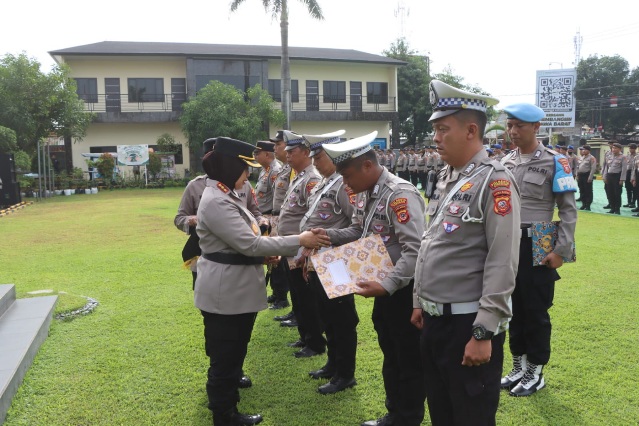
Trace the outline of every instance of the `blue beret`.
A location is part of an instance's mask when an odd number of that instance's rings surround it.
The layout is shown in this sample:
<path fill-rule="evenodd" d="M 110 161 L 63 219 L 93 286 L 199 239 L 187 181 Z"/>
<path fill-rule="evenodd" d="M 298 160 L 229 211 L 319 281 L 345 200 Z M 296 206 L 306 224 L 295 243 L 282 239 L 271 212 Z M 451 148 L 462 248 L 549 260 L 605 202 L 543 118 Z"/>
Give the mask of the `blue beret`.
<path fill-rule="evenodd" d="M 493 144 L 491 147 L 491 148 L 496 149 L 502 149 L 502 145 L 500 144 Z"/>
<path fill-rule="evenodd" d="M 494 153 L 492 149 L 486 149 L 487 153 L 490 155 L 492 155 Z"/>
<path fill-rule="evenodd" d="M 508 118 L 512 118 L 520 120 L 526 122 L 534 123 L 538 122 L 545 117 L 545 112 L 540 108 L 535 105 L 527 103 L 518 103 L 505 107 L 504 110 L 507 114 Z"/>
<path fill-rule="evenodd" d="M 566 148 L 569 149 L 573 149 L 574 151 L 574 146 L 572 145 L 570 145 Z"/>

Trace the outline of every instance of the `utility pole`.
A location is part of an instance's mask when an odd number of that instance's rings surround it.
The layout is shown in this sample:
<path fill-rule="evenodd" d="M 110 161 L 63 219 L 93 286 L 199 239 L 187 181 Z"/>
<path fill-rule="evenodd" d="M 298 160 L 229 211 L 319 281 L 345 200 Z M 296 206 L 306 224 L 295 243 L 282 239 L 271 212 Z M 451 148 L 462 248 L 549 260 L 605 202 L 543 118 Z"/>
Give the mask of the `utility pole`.
<path fill-rule="evenodd" d="M 410 11 L 405 5 L 403 0 L 399 0 L 397 7 L 394 12 L 395 17 L 399 19 L 400 31 L 399 38 L 405 38 L 405 20 L 410 15 Z"/>
<path fill-rule="evenodd" d="M 579 28 L 576 35 L 573 37 L 575 53 L 574 67 L 577 68 L 578 65 L 580 60 L 580 56 L 581 46 L 583 41 L 583 37 L 580 34 Z"/>

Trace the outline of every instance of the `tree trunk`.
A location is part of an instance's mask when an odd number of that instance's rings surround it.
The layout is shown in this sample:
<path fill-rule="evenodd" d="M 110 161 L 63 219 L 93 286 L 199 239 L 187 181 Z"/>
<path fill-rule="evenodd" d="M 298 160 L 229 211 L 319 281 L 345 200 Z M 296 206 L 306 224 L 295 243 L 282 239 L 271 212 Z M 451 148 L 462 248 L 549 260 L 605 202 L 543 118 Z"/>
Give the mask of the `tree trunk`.
<path fill-rule="evenodd" d="M 284 127 L 285 130 L 290 130 L 291 93 L 291 88 L 290 65 L 288 43 L 288 11 L 287 0 L 282 0 L 281 5 L 281 20 L 280 24 L 281 28 L 281 81 L 282 95 L 281 107 L 286 119 Z"/>

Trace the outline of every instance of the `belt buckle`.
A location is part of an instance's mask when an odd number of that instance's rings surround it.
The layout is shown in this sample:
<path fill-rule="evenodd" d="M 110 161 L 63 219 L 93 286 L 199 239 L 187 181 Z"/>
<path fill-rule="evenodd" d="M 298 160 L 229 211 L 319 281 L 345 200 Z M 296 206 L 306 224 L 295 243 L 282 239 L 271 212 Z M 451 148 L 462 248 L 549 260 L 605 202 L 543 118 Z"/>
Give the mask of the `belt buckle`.
<path fill-rule="evenodd" d="M 434 302 L 429 301 L 420 297 L 419 296 L 419 301 L 422 308 L 425 312 L 432 316 L 441 316 L 441 314 L 438 309 L 436 303 Z"/>

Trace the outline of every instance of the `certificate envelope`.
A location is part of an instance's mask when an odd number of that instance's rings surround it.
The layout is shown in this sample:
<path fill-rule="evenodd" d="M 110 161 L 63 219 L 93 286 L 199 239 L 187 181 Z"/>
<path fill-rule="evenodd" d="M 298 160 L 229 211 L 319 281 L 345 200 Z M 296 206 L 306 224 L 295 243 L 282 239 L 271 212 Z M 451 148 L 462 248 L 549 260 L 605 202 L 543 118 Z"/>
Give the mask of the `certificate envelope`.
<path fill-rule="evenodd" d="M 371 281 L 382 282 L 394 268 L 393 264 L 381 238 L 377 233 L 368 237 L 312 255 L 310 259 L 324 289 L 329 299 L 331 299 L 353 293 L 358 289 L 356 282 Z"/>

